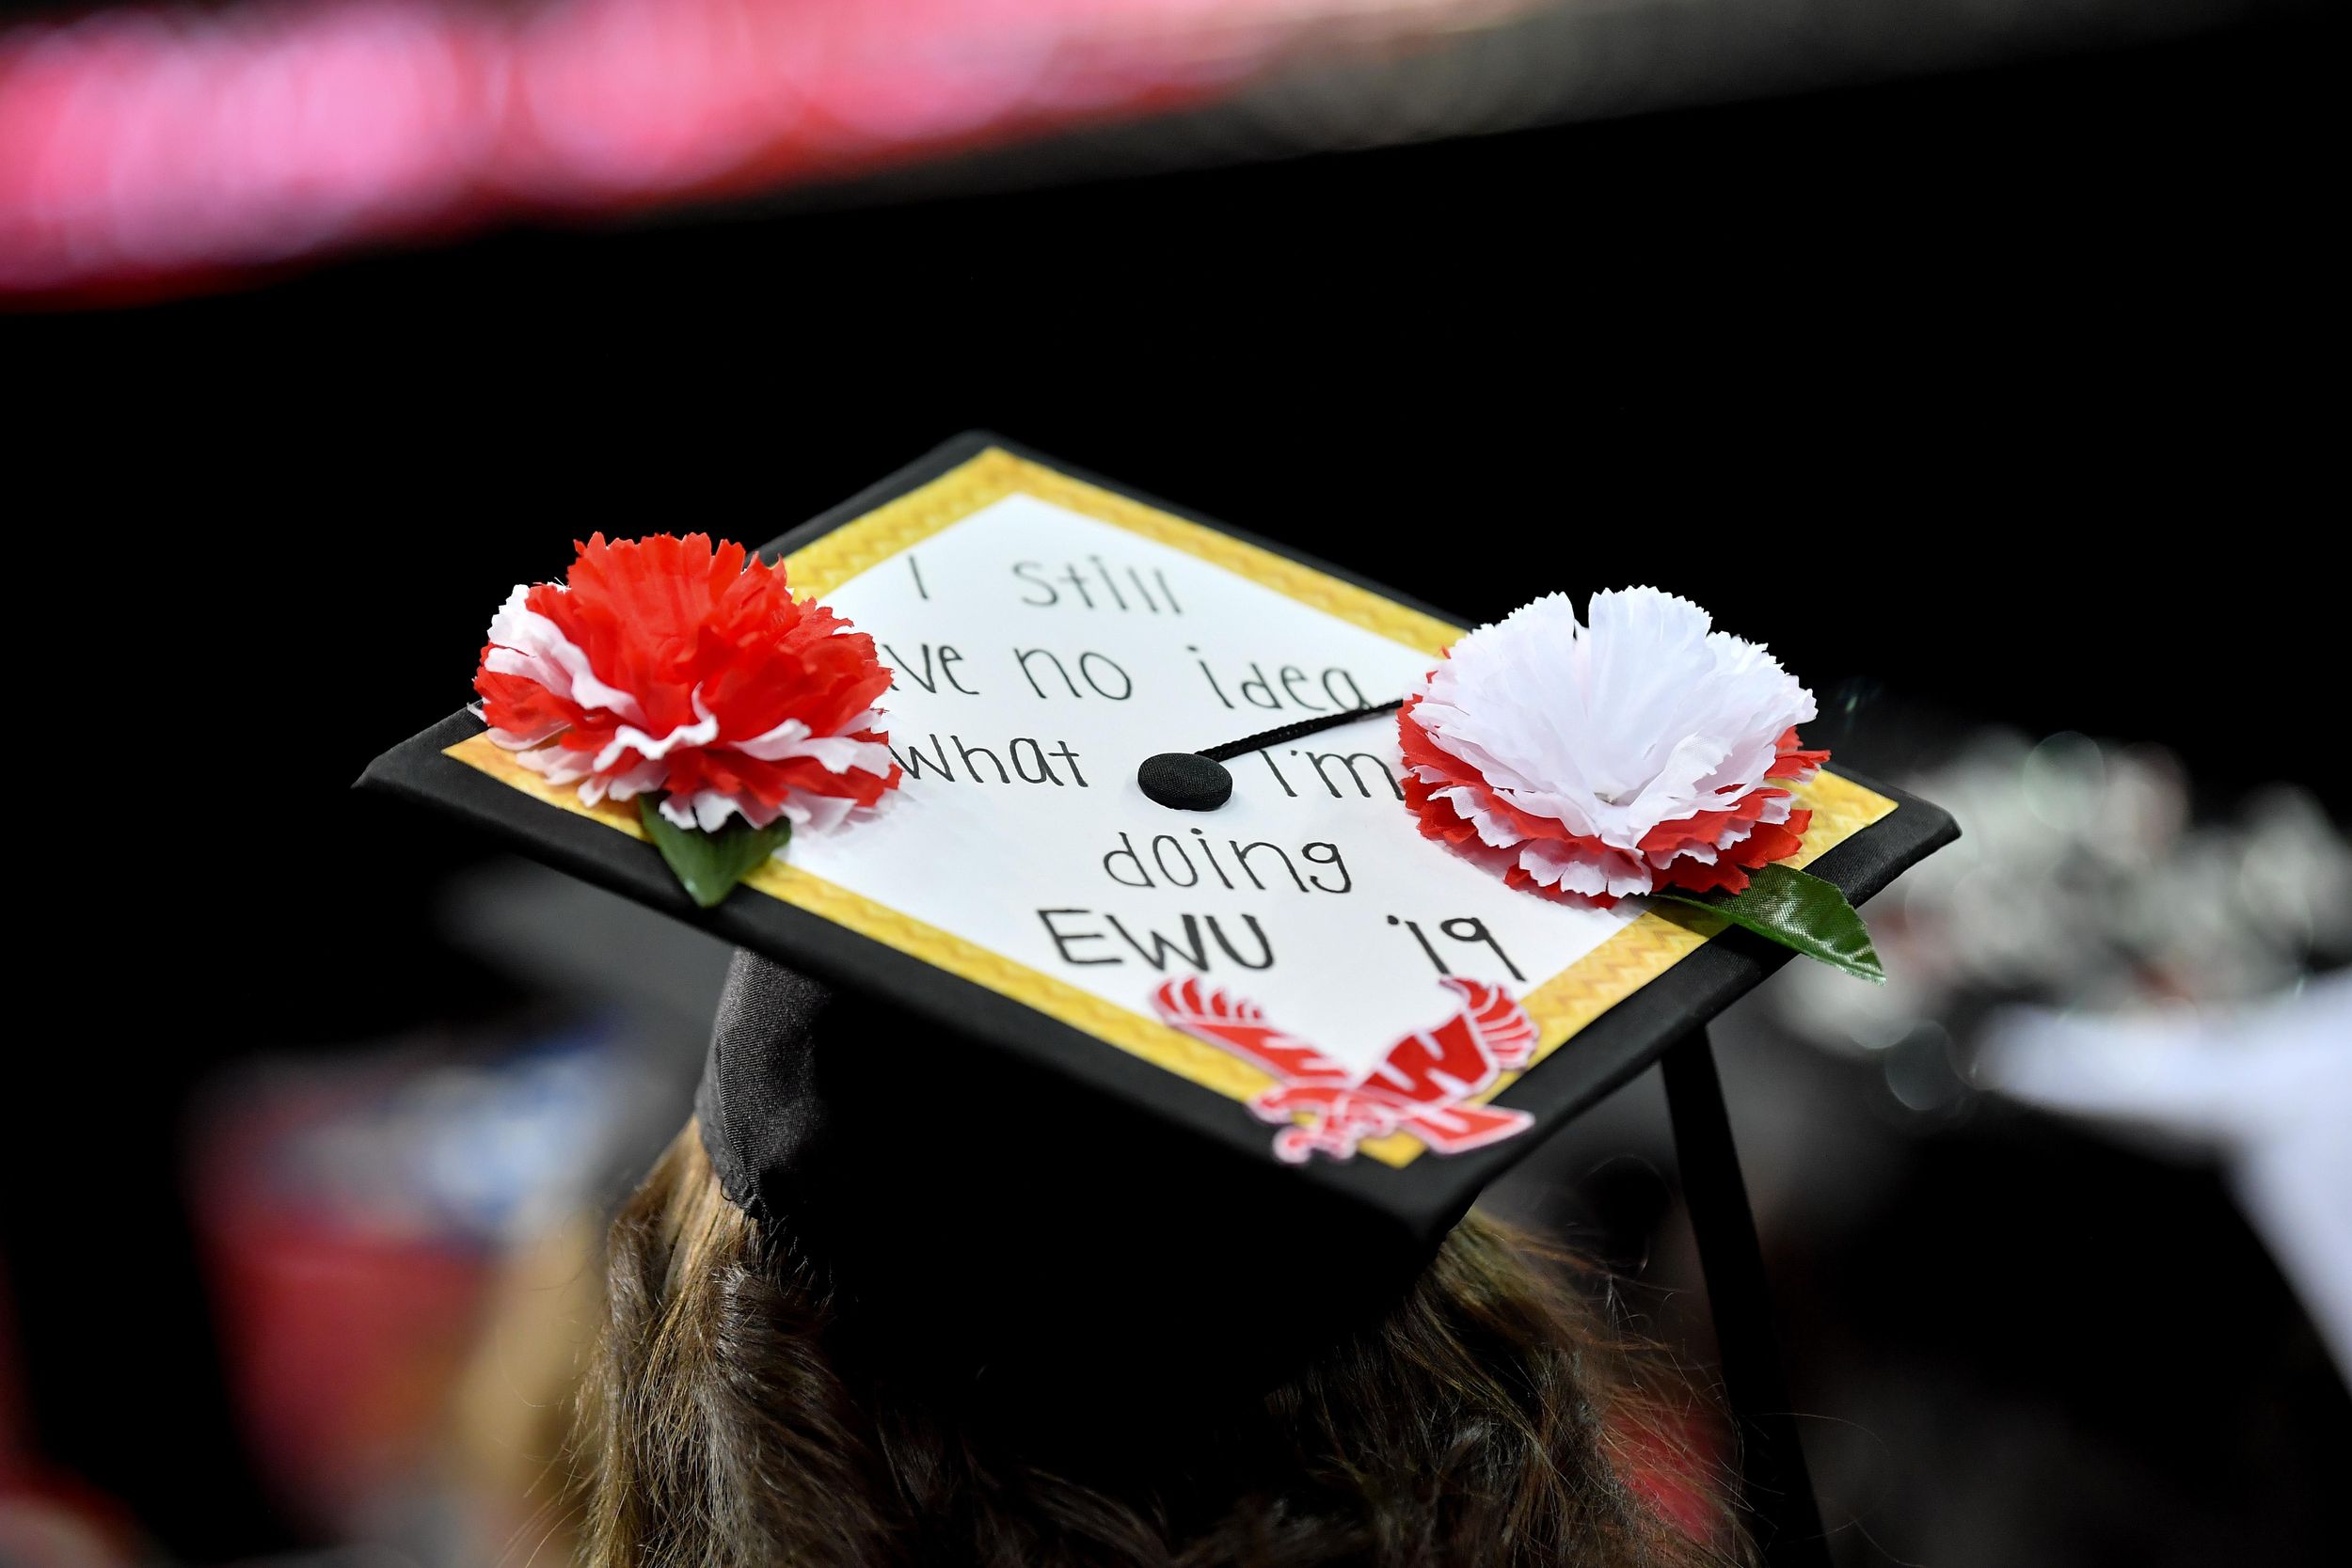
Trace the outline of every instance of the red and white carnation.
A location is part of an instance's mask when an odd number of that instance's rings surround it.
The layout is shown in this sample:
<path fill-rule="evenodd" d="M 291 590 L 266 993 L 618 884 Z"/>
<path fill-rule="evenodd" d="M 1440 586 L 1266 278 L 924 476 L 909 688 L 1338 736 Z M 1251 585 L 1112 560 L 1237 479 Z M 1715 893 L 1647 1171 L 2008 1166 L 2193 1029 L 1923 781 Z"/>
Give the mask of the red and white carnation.
<path fill-rule="evenodd" d="M 1514 885 L 1600 907 L 1661 889 L 1743 891 L 1749 871 L 1796 853 L 1811 816 L 1781 784 L 1810 779 L 1829 753 L 1802 750 L 1795 726 L 1816 717 L 1813 696 L 1759 646 L 1711 628 L 1707 610 L 1651 587 L 1595 594 L 1585 625 L 1565 594 L 1550 594 L 1462 638 L 1399 710 L 1406 798 L 1425 834 L 1491 860 Z"/>
<path fill-rule="evenodd" d="M 516 586 L 492 621 L 474 684 L 491 739 L 555 785 L 573 785 L 587 804 L 666 790 L 658 809 L 677 827 L 716 831 L 736 816 L 761 829 L 784 816 L 798 828 L 829 829 L 859 808 L 872 807 L 900 780 L 875 702 L 892 682 L 870 640 L 825 606 L 793 599 L 784 569 L 701 533 L 608 543 L 600 533 L 580 546 L 564 582 Z"/>

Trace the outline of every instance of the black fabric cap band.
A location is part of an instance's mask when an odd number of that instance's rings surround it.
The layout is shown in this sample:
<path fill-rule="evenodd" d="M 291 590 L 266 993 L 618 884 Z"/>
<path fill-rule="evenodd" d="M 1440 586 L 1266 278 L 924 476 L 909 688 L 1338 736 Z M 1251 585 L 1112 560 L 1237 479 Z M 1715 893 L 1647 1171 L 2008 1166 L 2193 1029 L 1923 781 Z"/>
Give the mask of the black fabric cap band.
<path fill-rule="evenodd" d="M 979 1346 L 999 1365 L 1052 1363 L 1085 1398 L 1107 1355 L 1129 1362 L 1138 1338 L 1158 1345 L 1155 1377 L 1172 1382 L 1254 1369 L 1327 1338 L 1391 1297 L 1426 1261 L 1428 1246 L 1385 1217 L 1340 1200 L 1271 1159 L 1252 1158 L 934 1029 L 881 999 L 831 990 L 761 956 L 739 950 L 730 968 L 695 1101 L 701 1135 L 724 1195 L 797 1257 L 820 1265 L 869 1324 L 897 1324 L 887 1340 L 893 1359 L 967 1356 Z"/>
<path fill-rule="evenodd" d="M 828 1120 L 825 1100 L 818 1090 L 814 1055 L 815 1026 L 834 1000 L 830 988 L 748 950 L 738 949 L 731 961 L 694 1104 L 703 1141 L 722 1190 L 731 1202 L 755 1218 L 768 1218 L 763 1192 L 770 1182 L 802 1166 L 821 1144 Z"/>

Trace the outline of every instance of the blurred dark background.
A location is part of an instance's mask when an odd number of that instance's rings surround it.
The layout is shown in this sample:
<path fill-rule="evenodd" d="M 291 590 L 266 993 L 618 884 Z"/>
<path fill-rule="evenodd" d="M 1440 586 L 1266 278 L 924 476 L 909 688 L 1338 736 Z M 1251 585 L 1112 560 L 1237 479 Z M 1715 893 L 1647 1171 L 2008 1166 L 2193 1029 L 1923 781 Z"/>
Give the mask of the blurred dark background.
<path fill-rule="evenodd" d="M 684 1110 L 713 955 L 499 862 L 485 842 L 346 790 L 372 754 L 459 706 L 489 611 L 590 531 L 702 530 L 763 540 L 977 424 L 1486 620 L 1542 590 L 1658 581 L 1761 637 L 1822 696 L 1822 739 L 1856 767 L 1911 781 L 2157 778 L 2176 837 L 2237 868 L 2283 798 L 2307 865 L 2343 850 L 2332 371 L 2342 350 L 2321 10 L 2280 5 L 2201 18 L 2186 30 L 1822 87 L 1403 145 L 1166 170 L 1124 166 L 1089 142 L 1151 147 L 1152 118 L 812 188 L 632 218 L 564 216 L 207 277 L 142 300 L 31 299 L 6 323 L 20 631 L 103 727 L 37 745 L 20 821 L 71 865 L 18 897 L 89 982 L 78 1009 L 27 974 L 7 1137 L 27 1166 L 0 1205 L 0 1391 L 16 1482 L 133 1561 L 484 1562 L 527 1517 L 469 1515 L 427 1453 L 500 1379 L 477 1340 L 540 1236 L 607 1203 Z M 1888 1037 L 1939 1030 L 1947 1072 L 1922 1090 L 1906 1047 L 1822 1045 L 1802 996 L 1745 1004 L 1723 1047 L 1788 1328 L 1792 1375 L 1842 1563 L 2318 1562 L 2352 1434 L 2342 1366 L 2245 1207 L 2228 1148 L 2113 1135 L 1988 1086 L 1968 1044 L 1996 1001 L 2096 1010 L 2141 993 L 2195 1009 L 2312 994 L 2347 955 L 2324 886 L 2273 966 L 2189 981 L 2134 949 L 2090 990 L 2061 973 L 1956 976 Z M 1708 1358 L 1651 1084 L 1501 1196 L 1625 1269 L 1653 1330 Z M 455 1119 L 525 1149 L 428 1213 L 385 1217 L 412 1158 Z M 315 1213 L 295 1169 L 365 1169 Z M 303 1406 L 342 1374 L 374 1391 L 364 1410 Z M 585 976 L 601 943 L 660 974 Z M 1934 908 L 1897 917 L 1932 945 Z"/>

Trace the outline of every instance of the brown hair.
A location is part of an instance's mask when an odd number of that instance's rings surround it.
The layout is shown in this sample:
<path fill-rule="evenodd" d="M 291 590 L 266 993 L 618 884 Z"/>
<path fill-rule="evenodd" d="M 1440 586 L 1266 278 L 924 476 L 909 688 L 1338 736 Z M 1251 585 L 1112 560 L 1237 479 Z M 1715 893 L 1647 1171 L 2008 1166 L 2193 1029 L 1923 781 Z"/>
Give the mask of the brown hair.
<path fill-rule="evenodd" d="M 961 1385 L 906 1381 L 857 1346 L 856 1312 L 789 1238 L 771 1237 L 723 1196 L 691 1122 L 618 1214 L 609 1235 L 607 1317 L 582 1393 L 579 1439 L 583 1560 L 595 1568 L 882 1568 L 935 1564 L 967 1568 L 1531 1568 L 1536 1564 L 1628 1568 L 1748 1562 L 1743 1536 L 1673 1434 L 1671 1406 L 1582 1295 L 1501 1226 L 1473 1213 L 1384 1317 L 1343 1334 L 1277 1386 L 1217 1391 L 1057 1433 L 975 1365 Z M 1665 1455 L 1686 1516 L 1670 1524 L 1642 1493 Z"/>

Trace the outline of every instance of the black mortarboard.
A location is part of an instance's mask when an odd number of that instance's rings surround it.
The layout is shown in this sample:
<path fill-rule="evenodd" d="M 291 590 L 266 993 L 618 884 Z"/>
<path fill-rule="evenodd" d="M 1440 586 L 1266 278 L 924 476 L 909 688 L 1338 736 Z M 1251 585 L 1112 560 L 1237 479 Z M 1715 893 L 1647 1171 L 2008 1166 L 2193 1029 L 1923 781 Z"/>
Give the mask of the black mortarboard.
<path fill-rule="evenodd" d="M 647 839 L 639 809 L 523 767 L 464 711 L 379 757 L 361 781 L 475 820 L 526 853 L 701 926 L 782 969 L 742 960 L 698 1105 L 729 1196 L 754 1209 L 793 1201 L 794 1170 L 848 1145 L 870 1197 L 897 1161 L 960 1203 L 1009 1247 L 1022 1203 L 1146 1207 L 1176 1248 L 1220 1228 L 1270 1250 L 1308 1245 L 1260 1220 L 1295 1208 L 1410 1252 L 1443 1234 L 1492 1178 L 1785 962 L 1788 950 L 1690 911 L 1580 908 L 1507 882 L 1469 846 L 1428 837 L 1412 809 L 1393 705 L 1461 635 L 1460 624 L 1392 590 L 993 437 L 962 436 L 761 551 L 873 641 L 896 679 L 882 704 L 900 782 L 878 816 L 803 834 L 716 907 L 700 909 Z M 1793 787 L 1810 819 L 1794 860 L 1858 904 L 1955 833 L 1938 808 L 1836 768 Z M 1389 1080 L 1449 1085 L 1417 1118 L 1392 1094 L 1356 1124 L 1332 1110 L 1348 1089 Z M 1136 782 L 1150 757 L 1229 752 L 1231 800 L 1213 770 L 1164 763 L 1154 801 Z M 1469 1041 L 1497 1070 L 1457 1074 L 1447 1041 Z M 825 1008 L 812 1053 L 801 1023 Z"/>

